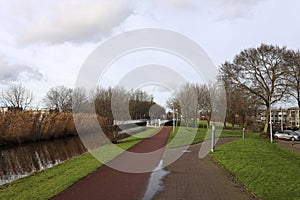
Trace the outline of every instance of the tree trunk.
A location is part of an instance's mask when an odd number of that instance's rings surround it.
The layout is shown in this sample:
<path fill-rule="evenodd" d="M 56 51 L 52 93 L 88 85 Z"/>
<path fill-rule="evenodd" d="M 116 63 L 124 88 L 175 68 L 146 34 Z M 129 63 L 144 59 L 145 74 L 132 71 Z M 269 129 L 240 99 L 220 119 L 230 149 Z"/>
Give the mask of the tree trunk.
<path fill-rule="evenodd" d="M 299 124 L 300 118 L 300 93 L 298 93 L 298 121 L 299 125 L 298 123 L 298 129 L 300 129 L 300 122 Z"/>
<path fill-rule="evenodd" d="M 270 113 L 270 106 L 268 106 L 266 112 L 266 121 L 264 127 L 263 133 L 267 133 L 269 126 L 270 116 L 271 118 Z"/>
<path fill-rule="evenodd" d="M 207 130 L 209 128 L 210 124 L 210 120 L 207 120 Z"/>

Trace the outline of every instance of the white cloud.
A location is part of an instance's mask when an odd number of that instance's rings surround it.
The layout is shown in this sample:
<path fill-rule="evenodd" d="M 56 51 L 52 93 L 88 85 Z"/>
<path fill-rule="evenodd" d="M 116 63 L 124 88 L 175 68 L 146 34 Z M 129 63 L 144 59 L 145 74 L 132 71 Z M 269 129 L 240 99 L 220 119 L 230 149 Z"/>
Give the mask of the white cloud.
<path fill-rule="evenodd" d="M 0 0 L 0 52 L 5 53 L 5 62 L 0 60 L 0 87 L 3 87 L 3 80 L 31 80 L 22 83 L 31 90 L 41 99 L 51 86 L 59 85 L 74 86 L 80 67 L 84 61 L 97 45 L 101 44 L 105 38 L 117 33 L 135 29 L 149 27 L 173 30 L 185 35 L 199 44 L 208 54 L 217 65 L 229 60 L 243 49 L 248 47 L 257 46 L 262 43 L 286 45 L 290 48 L 300 49 L 300 41 L 298 37 L 300 33 L 299 18 L 299 2 L 294 0 L 283 1 L 279 0 L 151 0 L 86 0 L 45 0 L 41 1 L 35 0 Z M 129 57 L 128 62 L 121 63 L 109 74 L 105 78 L 104 82 L 108 84 L 114 84 L 122 74 L 134 64 L 134 60 Z M 186 66 L 181 64 L 178 60 L 166 56 L 165 60 L 156 60 L 160 64 L 171 65 L 185 72 L 189 80 L 197 80 L 192 71 L 186 71 Z M 155 59 L 146 56 L 136 58 L 139 64 L 152 63 Z M 159 94 L 155 96 L 164 97 L 164 92 L 155 87 Z M 39 73 L 44 75 L 43 81 L 38 81 Z M 20 46 L 20 42 L 30 45 Z M 152 52 L 152 56 L 159 57 Z"/>
<path fill-rule="evenodd" d="M 216 0 L 214 1 L 208 1 L 212 4 L 218 9 L 219 15 L 219 19 L 226 19 L 231 20 L 239 18 L 247 17 L 254 7 L 259 3 L 263 2 L 263 0 L 220 0 Z"/>
<path fill-rule="evenodd" d="M 173 9 L 177 10 L 179 9 L 190 8 L 190 6 L 194 4 L 192 1 L 193 0 L 153 0 L 154 5 L 157 6 L 162 6 L 160 5 L 166 6 Z"/>
<path fill-rule="evenodd" d="M 190 11 L 194 9 L 198 12 L 207 12 L 211 15 L 216 15 L 218 19 L 227 20 L 232 20 L 240 18 L 247 17 L 254 7 L 259 3 L 263 2 L 263 0 L 213 0 L 209 1 L 205 0 L 153 0 L 154 7 L 162 7 L 160 6 L 166 7 L 176 12 L 181 11 L 189 10 Z"/>
<path fill-rule="evenodd" d="M 9 63 L 5 61 L 3 57 L 0 57 L 0 83 L 5 84 L 7 84 L 11 82 L 22 81 L 38 80 L 38 81 L 42 80 L 44 76 L 41 72 L 34 68 L 29 66 L 23 65 L 9 64 Z"/>
<path fill-rule="evenodd" d="M 37 0 L 25 1 L 19 1 L 13 0 L 5 3 L 7 4 L 0 3 L 1 8 L 0 7 L 0 12 L 6 12 L 5 18 L 0 21 L 5 21 L 9 18 L 10 24 L 5 24 L 5 28 L 10 30 L 21 44 L 30 44 L 38 42 L 55 43 L 71 42 L 78 43 L 99 41 L 104 36 L 110 34 L 113 29 L 121 23 L 129 16 L 133 13 L 135 5 L 135 1 L 131 0 L 116 0 L 112 1 L 108 0 L 90 0 L 82 1 L 70 0 L 52 1 L 48 0 L 42 2 Z M 10 25 L 13 21 L 14 26 Z"/>

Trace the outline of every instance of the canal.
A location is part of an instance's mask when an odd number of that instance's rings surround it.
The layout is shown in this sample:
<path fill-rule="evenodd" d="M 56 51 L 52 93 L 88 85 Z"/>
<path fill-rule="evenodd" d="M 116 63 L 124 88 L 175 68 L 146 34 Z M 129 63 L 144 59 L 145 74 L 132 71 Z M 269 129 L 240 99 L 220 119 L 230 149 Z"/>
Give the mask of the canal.
<path fill-rule="evenodd" d="M 31 143 L 27 143 L 13 146 L 5 147 L 0 147 L 0 185 L 11 182 L 17 179 L 27 176 L 31 174 L 54 166 L 72 158 L 80 155 L 86 152 L 88 152 L 78 136 L 59 139 L 49 140 Z M 124 123 L 121 125 L 119 125 L 123 130 L 118 133 L 122 134 L 125 132 L 133 135 L 139 132 L 146 130 L 146 121 L 142 121 L 142 124 L 132 123 Z M 99 135 L 89 134 L 84 136 L 84 141 L 89 144 L 88 146 L 89 150 L 99 147 L 101 145 L 101 141 L 99 144 Z"/>
<path fill-rule="evenodd" d="M 75 136 L 74 137 L 36 142 L 37 143 L 30 143 L 7 147 L 0 147 L 0 185 L 11 182 L 12 181 L 29 175 L 33 173 L 56 165 L 76 156 L 78 156 L 86 152 L 86 149 L 79 138 Z"/>

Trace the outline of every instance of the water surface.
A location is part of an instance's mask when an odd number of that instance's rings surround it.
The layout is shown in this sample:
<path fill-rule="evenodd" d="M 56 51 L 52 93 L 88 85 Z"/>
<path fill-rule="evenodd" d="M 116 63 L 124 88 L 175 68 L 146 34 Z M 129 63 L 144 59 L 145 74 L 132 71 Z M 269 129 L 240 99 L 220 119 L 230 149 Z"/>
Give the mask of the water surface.
<path fill-rule="evenodd" d="M 69 138 L 51 140 L 25 144 L 9 147 L 5 147 L 0 148 L 0 185 L 7 183 L 22 177 L 27 176 L 34 172 L 42 170 L 53 166 L 63 162 L 73 157 L 78 156 L 86 152 L 85 148 L 78 137 L 67 137 Z"/>

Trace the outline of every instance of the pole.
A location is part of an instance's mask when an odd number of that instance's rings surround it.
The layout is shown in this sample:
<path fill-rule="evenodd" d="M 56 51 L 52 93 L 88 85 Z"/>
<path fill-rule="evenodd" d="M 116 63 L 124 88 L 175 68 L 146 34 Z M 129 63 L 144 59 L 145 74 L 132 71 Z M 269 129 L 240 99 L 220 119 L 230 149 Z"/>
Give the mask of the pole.
<path fill-rule="evenodd" d="M 173 106 L 173 133 L 175 133 L 175 116 L 174 103 Z"/>
<path fill-rule="evenodd" d="M 245 128 L 243 128 L 243 131 L 242 138 L 245 139 Z"/>
<path fill-rule="evenodd" d="M 270 105 L 270 118 L 269 116 L 270 120 L 270 142 L 273 143 L 272 129 L 272 117 L 271 104 Z"/>
<path fill-rule="evenodd" d="M 284 114 L 283 116 L 282 106 L 281 109 L 281 131 L 283 131 L 283 118 Z"/>
<path fill-rule="evenodd" d="M 211 152 L 214 152 L 214 148 L 215 138 L 215 125 L 212 125 L 212 132 L 211 145 Z"/>
<path fill-rule="evenodd" d="M 179 116 L 179 112 L 176 108 L 176 126 L 178 126 L 178 120 L 179 122 L 178 114 Z"/>
<path fill-rule="evenodd" d="M 300 110 L 298 108 L 298 120 L 297 118 L 298 125 L 297 125 L 299 129 L 300 127 Z"/>

